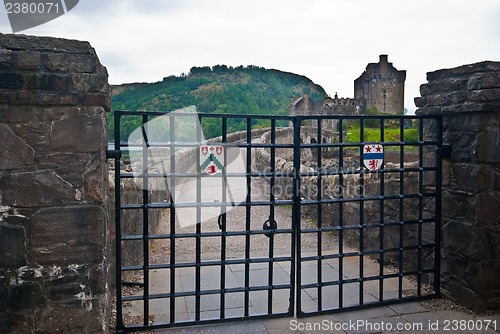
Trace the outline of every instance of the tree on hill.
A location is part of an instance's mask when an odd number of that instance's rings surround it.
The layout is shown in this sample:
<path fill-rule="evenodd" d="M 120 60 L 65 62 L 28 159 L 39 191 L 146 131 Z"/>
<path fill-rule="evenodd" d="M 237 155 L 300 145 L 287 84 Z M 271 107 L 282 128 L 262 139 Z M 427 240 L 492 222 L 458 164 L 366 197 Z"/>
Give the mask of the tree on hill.
<path fill-rule="evenodd" d="M 113 110 L 171 111 L 193 105 L 197 107 L 198 112 L 205 113 L 253 115 L 287 115 L 291 96 L 297 96 L 307 93 L 314 101 L 322 100 L 326 95 L 324 89 L 311 81 L 307 77 L 277 70 L 271 70 L 253 65 L 247 66 L 229 67 L 225 65 L 192 67 L 187 75 L 165 77 L 162 81 L 123 89 L 113 96 Z M 221 135 L 221 125 L 207 119 L 202 122 L 206 137 Z M 228 121 L 228 131 L 236 131 L 246 128 L 237 119 Z M 128 123 L 123 135 L 122 140 L 126 139 L 134 125 L 140 126 L 139 119 Z M 257 122 L 254 126 L 263 126 L 266 121 L 262 120 Z"/>

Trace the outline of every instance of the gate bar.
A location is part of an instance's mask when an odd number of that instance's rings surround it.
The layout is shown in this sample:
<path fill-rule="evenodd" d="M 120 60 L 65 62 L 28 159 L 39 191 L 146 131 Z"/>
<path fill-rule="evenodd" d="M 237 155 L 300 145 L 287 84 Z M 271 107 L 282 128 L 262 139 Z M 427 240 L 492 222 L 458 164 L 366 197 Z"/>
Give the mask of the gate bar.
<path fill-rule="evenodd" d="M 116 308 L 117 332 L 121 332 L 124 327 L 122 307 L 122 279 L 121 266 L 122 262 L 121 251 L 121 242 L 122 238 L 121 229 L 121 205 L 120 186 L 121 182 L 120 177 L 120 155 L 116 155 L 115 158 L 115 212 L 115 243 L 116 263 L 115 268 L 116 290 Z M 120 151 L 121 147 L 120 146 L 121 139 L 120 138 L 120 119 L 121 113 L 115 112 L 113 116 L 114 118 L 114 147 L 115 151 Z"/>
<path fill-rule="evenodd" d="M 291 276 L 292 288 L 290 291 L 290 306 L 289 310 L 291 314 L 295 314 L 295 306 L 298 316 L 301 312 L 301 249 L 300 245 L 301 241 L 300 229 L 301 221 L 301 203 L 300 190 L 301 186 L 300 169 L 301 146 L 300 139 L 300 129 L 303 118 L 301 116 L 293 118 L 293 142 L 294 146 L 293 159 L 293 172 L 292 199 L 293 203 L 292 212 L 292 247 Z M 294 283 L 296 287 L 292 287 Z"/>
<path fill-rule="evenodd" d="M 436 119 L 437 125 L 437 136 L 439 152 L 436 155 L 436 165 L 437 169 L 436 178 L 436 201 L 435 214 L 436 218 L 435 227 L 435 254 L 434 293 L 439 297 L 441 294 L 440 283 L 441 261 L 441 229 L 442 191 L 442 176 L 443 132 L 443 116 L 441 115 Z M 445 156 L 447 157 L 451 157 L 451 146 L 446 145 Z"/>

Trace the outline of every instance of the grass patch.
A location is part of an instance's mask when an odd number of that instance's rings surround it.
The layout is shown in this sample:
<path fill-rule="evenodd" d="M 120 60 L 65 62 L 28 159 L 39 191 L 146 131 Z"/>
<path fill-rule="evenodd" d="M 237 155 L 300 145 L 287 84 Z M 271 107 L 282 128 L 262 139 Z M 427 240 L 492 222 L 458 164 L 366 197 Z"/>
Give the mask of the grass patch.
<path fill-rule="evenodd" d="M 362 137 L 364 142 L 372 142 L 376 143 L 381 142 L 390 142 L 397 143 L 403 141 L 407 143 L 417 143 L 419 139 L 419 132 L 417 128 L 405 128 L 403 131 L 403 138 L 401 138 L 401 132 L 399 122 L 394 121 L 386 122 L 384 124 L 384 128 L 383 137 L 380 128 L 380 121 L 375 120 L 375 124 L 370 124 L 370 126 L 365 125 L 362 136 L 361 136 L 360 121 L 357 120 L 352 122 L 347 123 L 344 128 L 345 134 L 343 138 L 343 142 L 348 143 L 357 143 L 361 142 Z M 418 146 L 414 146 L 406 146 L 404 151 L 411 152 L 418 152 Z M 389 152 L 399 152 L 400 147 L 396 146 L 388 146 L 385 150 Z"/>

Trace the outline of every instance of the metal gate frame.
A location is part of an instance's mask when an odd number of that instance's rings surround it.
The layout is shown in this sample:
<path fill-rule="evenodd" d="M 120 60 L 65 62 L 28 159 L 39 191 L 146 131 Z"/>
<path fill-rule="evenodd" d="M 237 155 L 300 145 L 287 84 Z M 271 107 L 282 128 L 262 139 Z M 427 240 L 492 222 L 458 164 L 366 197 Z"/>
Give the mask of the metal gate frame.
<path fill-rule="evenodd" d="M 322 179 L 332 174 L 338 177 L 341 190 L 337 198 L 325 198 L 321 191 L 316 198 L 302 199 L 299 192 L 294 198 L 294 223 L 297 235 L 297 268 L 296 301 L 298 318 L 378 306 L 429 299 L 440 296 L 441 185 L 442 158 L 449 157 L 450 149 L 449 145 L 444 145 L 442 139 L 442 117 L 438 116 L 298 116 L 294 123 L 294 141 L 297 147 L 294 158 L 295 179 L 299 190 L 304 177 L 316 177 L 318 189 L 322 189 Z M 322 157 L 324 149 L 333 148 L 339 150 L 339 156 L 343 158 L 345 150 L 359 147 L 359 162 L 363 160 L 363 145 L 374 143 L 364 139 L 365 121 L 380 122 L 380 143 L 385 147 L 399 148 L 399 167 L 391 169 L 383 168 L 377 171 L 369 171 L 363 167 L 356 170 L 350 170 L 347 174 L 359 175 L 359 187 L 365 187 L 364 175 L 377 174 L 380 186 L 378 195 L 345 197 L 342 191 L 346 174 L 344 170 L 344 159 L 339 157 L 339 169 L 337 173 L 324 172 L 320 169 L 314 173 L 301 173 L 300 150 L 307 149 L 315 149 L 317 156 L 317 165 L 322 167 Z M 338 234 L 338 253 L 322 254 L 322 248 L 318 247 L 317 255 L 302 254 L 301 237 L 306 233 L 317 234 L 318 245 L 322 244 L 322 236 L 325 232 Z M 324 120 L 337 120 L 339 129 L 344 129 L 344 124 L 359 121 L 360 137 L 358 142 L 346 142 L 347 133 L 339 131 L 338 143 L 324 143 L 322 139 L 322 125 Z M 317 227 L 303 229 L 301 219 L 301 208 L 306 205 L 317 207 Z M 359 204 L 359 223 L 354 225 L 344 225 L 343 206 L 354 203 Z M 317 130 L 317 143 L 300 143 L 300 125 L 304 123 L 315 125 Z M 338 226 L 322 224 L 322 211 L 324 205 L 338 205 Z M 379 221 L 374 223 L 364 221 L 364 207 L 367 202 L 379 203 Z M 344 250 L 344 234 L 354 230 L 359 230 L 359 242 L 355 251 L 348 252 Z M 368 229 L 379 230 L 379 248 L 370 250 L 365 249 L 364 236 Z M 331 278 L 322 277 L 322 261 L 334 260 L 338 262 L 338 277 Z M 316 283 L 302 283 L 303 264 L 316 262 Z M 399 228 L 398 244 L 390 248 L 384 245 L 384 228 Z M 406 167 L 404 157 L 407 146 L 415 146 L 418 151 L 418 167 Z M 394 221 L 388 221 L 384 214 L 385 203 L 390 200 L 398 202 L 399 218 Z M 385 139 L 385 123 L 395 122 L 399 124 L 399 141 L 391 142 Z M 388 174 L 396 175 L 400 178 L 398 194 L 386 194 L 385 179 Z M 413 142 L 405 140 L 405 122 L 418 122 L 418 140 Z M 418 190 L 412 193 L 405 190 L 404 178 L 406 173 L 418 173 Z M 344 262 L 349 259 L 355 259 L 359 264 L 358 275 L 346 278 L 344 274 Z M 404 200 L 418 200 L 418 211 L 414 219 L 405 218 Z M 416 226 L 417 236 L 414 244 L 405 245 L 403 229 L 407 226 Z M 305 310 L 302 300 L 308 289 L 313 291 L 317 300 L 316 308 Z M 387 274 L 384 268 L 388 262 L 383 258 L 390 253 L 398 253 L 397 269 Z M 403 263 L 404 253 L 412 251 L 417 255 L 417 267 L 409 271 Z M 364 265 L 367 261 L 367 257 L 377 258 L 380 271 L 376 274 L 364 273 Z M 356 302 L 344 303 L 344 290 L 347 285 L 357 287 L 358 297 Z M 402 281 L 409 277 L 416 278 L 416 292 L 405 297 Z M 391 296 L 384 288 L 384 282 L 398 280 L 397 296 Z M 370 282 L 379 284 L 374 300 L 367 302 L 367 296 L 373 298 L 363 287 Z M 335 288 L 336 297 L 329 303 L 324 301 L 322 289 Z M 434 233 L 432 242 L 423 242 L 423 230 L 426 226 L 433 227 Z M 425 266 L 423 258 L 425 250 L 431 251 L 433 255 L 432 267 Z M 424 279 L 432 278 L 432 291 L 424 291 Z M 429 178 L 430 174 L 434 175 L 434 187 L 426 187 L 423 182 Z M 424 162 L 424 155 L 434 158 L 428 166 Z M 427 208 L 433 210 L 424 214 L 424 200 L 428 201 Z M 434 133 L 427 133 L 424 137 L 424 129 Z"/>
<path fill-rule="evenodd" d="M 440 295 L 441 185 L 441 159 L 446 148 L 442 140 L 442 118 L 438 116 L 281 116 L 186 114 L 159 112 L 114 111 L 114 150 L 109 150 L 107 156 L 115 160 L 116 281 L 117 332 L 122 332 L 238 320 L 245 318 L 301 317 L 432 298 Z M 246 200 L 239 205 L 246 208 L 245 229 L 240 231 L 226 231 L 226 214 L 219 215 L 220 232 L 205 233 L 199 223 L 192 234 L 177 234 L 175 224 L 175 205 L 172 200 L 162 203 L 151 203 L 147 187 L 143 190 L 142 203 L 121 204 L 121 179 L 138 177 L 120 170 L 122 150 L 135 146 L 121 140 L 121 120 L 128 117 L 141 118 L 141 127 L 145 140 L 143 144 L 143 174 L 139 177 L 145 185 L 153 178 L 172 179 L 176 177 L 175 166 L 170 173 L 148 173 L 148 149 L 152 147 L 167 147 L 173 151 L 177 147 L 174 128 L 176 117 L 189 117 L 220 120 L 222 128 L 220 146 L 228 145 L 228 121 L 236 119 L 246 122 L 246 136 L 236 146 L 246 152 L 246 172 L 240 175 L 231 175 L 222 171 L 223 189 L 228 177 L 245 177 L 247 191 Z M 301 182 L 304 177 L 316 177 L 319 190 L 325 177 L 336 175 L 342 188 L 344 177 L 344 154 L 346 150 L 360 148 L 360 163 L 362 159 L 362 147 L 370 142 L 364 138 L 365 122 L 369 120 L 380 123 L 380 142 L 386 147 L 399 147 L 400 167 L 392 170 L 380 169 L 380 193 L 376 196 L 345 197 L 341 191 L 337 198 L 324 198 L 321 191 L 314 199 L 301 199 Z M 196 245 L 195 262 L 176 263 L 175 247 L 171 248 L 170 263 L 149 264 L 149 240 L 168 239 L 173 246 L 178 238 L 194 238 Z M 277 177 L 292 178 L 293 194 L 290 200 L 277 199 L 271 191 L 268 200 L 252 202 L 251 193 L 252 177 L 267 177 L 272 188 Z M 322 166 L 323 150 L 336 149 L 340 158 L 338 171 L 301 172 L 301 150 L 316 150 L 318 166 Z M 365 222 L 362 213 L 358 225 L 346 227 L 343 223 L 343 207 L 348 203 L 358 203 L 361 213 L 366 202 L 379 202 L 380 220 L 376 225 Z M 320 246 L 313 256 L 302 253 L 301 236 L 308 233 L 317 235 L 318 245 L 322 245 L 323 233 L 339 233 L 339 248 L 337 254 L 324 254 Z M 402 181 L 398 195 L 385 195 L 384 182 L 386 174 L 398 175 L 401 180 L 410 172 L 418 174 L 418 189 L 416 193 L 406 194 Z M 159 115 L 170 119 L 169 142 L 149 142 L 145 129 L 148 122 Z M 170 209 L 170 233 L 162 235 L 150 235 L 148 224 L 149 210 Z M 142 235 L 122 235 L 121 217 L 124 210 L 140 210 L 143 216 Z M 150 272 L 154 269 L 169 270 L 171 293 L 151 294 L 149 290 Z M 123 271 L 143 271 L 142 295 L 123 296 Z M 142 242 L 144 263 L 125 266 L 122 262 L 122 244 L 131 241 Z M 202 261 L 201 243 L 204 237 L 221 238 L 221 261 Z M 169 321 L 154 325 L 149 321 L 151 301 L 160 299 L 169 300 Z M 254 173 L 251 168 L 252 150 L 261 148 L 270 150 L 270 171 L 264 174 Z M 275 153 L 278 148 L 293 149 L 293 173 L 275 171 Z M 176 290 L 176 270 L 189 267 L 195 271 L 195 287 L 189 292 Z M 271 139 L 269 144 L 252 142 L 252 122 L 256 119 L 270 122 Z M 139 323 L 125 324 L 122 307 L 124 302 L 143 302 L 143 317 Z M 237 236 L 245 238 L 245 257 L 240 259 L 228 259 L 225 247 L 227 238 Z M 268 257 L 252 258 L 250 252 L 251 236 L 266 235 L 270 239 Z M 175 318 L 177 298 L 194 298 L 194 319 L 180 321 Z M 251 206 L 269 206 L 270 214 L 261 231 L 250 228 Z M 201 270 L 209 268 L 220 268 L 220 288 L 206 290 L 201 287 Z M 281 229 L 274 224 L 274 207 L 292 205 L 291 229 Z M 218 296 L 220 308 L 218 318 L 202 319 L 201 300 L 208 296 Z M 252 292 L 267 292 L 267 313 L 254 315 L 250 313 L 249 297 Z M 235 317 L 227 316 L 225 307 L 227 295 L 244 294 L 243 314 Z M 244 286 L 228 287 L 224 283 L 229 265 L 244 266 Z M 318 213 L 317 228 L 302 229 L 301 209 L 306 205 L 316 206 Z M 381 236 L 379 250 L 364 250 L 363 235 L 366 228 L 378 229 Z M 290 254 L 278 257 L 273 252 L 273 239 L 278 234 L 290 235 Z M 293 130 L 293 144 L 280 144 L 276 143 L 276 132 L 279 124 L 286 121 L 291 123 Z M 268 268 L 268 284 L 252 285 L 250 278 L 250 268 L 257 264 Z M 361 234 L 357 252 L 344 253 L 344 236 L 348 231 L 357 229 Z M 384 229 L 392 226 L 400 227 L 399 246 L 388 250 L 384 245 Z M 280 263 L 290 264 L 290 282 L 277 284 L 273 280 L 274 265 Z M 326 225 L 322 220 L 322 206 L 326 205 L 338 205 L 338 226 Z M 338 125 L 338 141 L 326 143 L 321 140 L 325 121 L 335 121 Z M 384 218 L 384 203 L 390 200 L 399 200 L 399 221 L 386 222 Z M 278 312 L 273 309 L 273 291 L 289 291 L 289 308 Z M 355 305 L 343 305 L 343 288 L 349 284 L 359 286 L 359 299 Z M 419 165 L 415 168 L 406 168 L 404 155 L 406 146 L 414 146 L 418 149 Z M 305 311 L 301 300 L 307 289 L 317 290 L 318 308 Z M 306 124 L 316 124 L 318 143 L 302 143 L 301 130 Z M 381 271 L 376 275 L 365 275 L 363 271 L 365 257 L 379 257 Z M 322 277 L 322 263 L 329 260 L 338 261 L 339 276 L 335 279 Z M 360 139 L 355 142 L 347 141 L 343 126 L 351 122 L 360 122 Z M 417 245 L 403 245 L 403 227 L 407 224 L 417 226 Z M 317 283 L 302 283 L 302 267 L 308 263 L 316 263 Z M 399 123 L 400 140 L 392 143 L 384 139 L 386 122 Z M 405 270 L 402 258 L 405 251 L 416 251 L 418 255 L 418 269 L 411 271 Z M 417 217 L 409 221 L 403 217 L 405 199 L 413 199 L 419 202 Z M 359 275 L 354 278 L 344 278 L 344 261 L 359 258 Z M 384 256 L 389 253 L 399 253 L 398 269 L 392 273 L 384 273 Z M 216 205 L 201 202 L 199 195 L 196 203 L 182 205 L 196 209 L 198 222 L 202 206 L 214 206 L 225 208 L 231 206 L 223 191 L 223 200 Z M 417 291 L 413 296 L 403 296 L 403 279 L 409 276 L 417 277 Z M 418 141 L 410 142 L 405 140 L 405 125 L 409 120 L 418 123 Z M 384 294 L 384 282 L 396 279 L 400 282 L 396 298 L 386 298 Z M 375 301 L 367 302 L 363 286 L 378 281 L 379 293 Z M 325 288 L 337 288 L 337 304 L 325 305 Z M 422 237 L 423 226 L 434 226 L 434 243 L 424 243 Z M 425 249 L 433 251 L 434 259 L 432 268 L 424 268 L 422 258 Z M 435 175 L 435 191 L 425 192 L 424 179 L 430 172 Z M 196 130 L 196 142 L 182 145 L 199 151 L 202 130 L 200 125 Z M 424 198 L 434 201 L 432 217 L 424 217 Z M 431 293 L 423 293 L 425 275 L 433 275 L 433 289 Z M 360 168 L 349 173 L 359 175 L 360 185 L 364 185 L 364 176 L 375 172 Z M 424 165 L 424 154 L 434 154 L 435 160 L 430 166 Z M 197 193 L 201 191 L 200 177 L 189 175 L 196 178 Z M 424 135 L 424 128 L 432 130 L 434 136 Z M 175 157 L 171 156 L 171 167 L 176 165 Z M 198 152 L 195 164 L 200 165 Z"/>

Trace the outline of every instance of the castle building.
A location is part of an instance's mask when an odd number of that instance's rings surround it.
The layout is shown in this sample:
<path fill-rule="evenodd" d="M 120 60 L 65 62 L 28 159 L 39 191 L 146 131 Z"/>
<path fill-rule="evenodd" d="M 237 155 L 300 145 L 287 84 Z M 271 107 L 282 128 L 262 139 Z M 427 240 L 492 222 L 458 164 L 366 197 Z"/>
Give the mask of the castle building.
<path fill-rule="evenodd" d="M 369 63 L 361 76 L 354 81 L 354 98 L 364 100 L 366 108 L 375 108 L 380 112 L 390 114 L 404 113 L 404 87 L 406 76 L 406 71 L 400 71 L 395 68 L 392 63 L 388 63 L 388 55 L 380 55 L 379 63 Z"/>
<path fill-rule="evenodd" d="M 300 97 L 291 99 L 289 113 L 291 116 L 302 115 L 308 116 L 313 115 L 363 115 L 368 108 L 375 108 L 380 112 L 390 114 L 396 114 L 404 112 L 404 85 L 406 77 L 406 71 L 399 71 L 388 61 L 388 55 L 380 55 L 379 63 L 369 63 L 361 76 L 354 81 L 354 98 L 339 98 L 336 93 L 334 98 L 326 97 L 323 101 L 315 102 L 306 94 Z"/>

